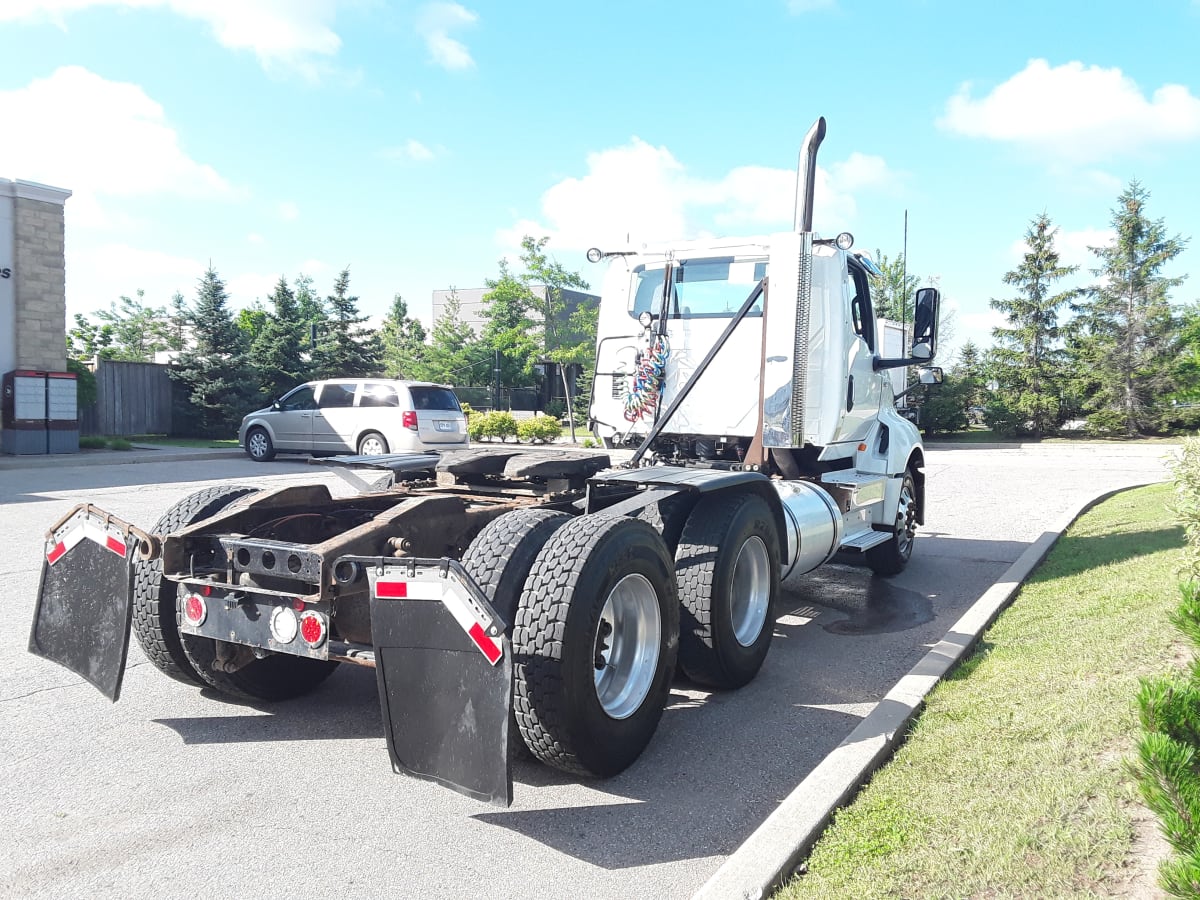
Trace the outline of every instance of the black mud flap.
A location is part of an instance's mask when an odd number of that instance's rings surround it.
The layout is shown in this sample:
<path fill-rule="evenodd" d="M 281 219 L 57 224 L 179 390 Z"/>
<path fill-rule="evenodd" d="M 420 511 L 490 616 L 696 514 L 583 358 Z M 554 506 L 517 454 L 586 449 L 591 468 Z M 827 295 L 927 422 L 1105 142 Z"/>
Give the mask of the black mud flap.
<path fill-rule="evenodd" d="M 119 696 L 129 644 L 132 615 L 132 562 L 135 554 L 152 552 L 153 542 L 148 535 L 88 504 L 77 507 L 47 533 L 41 579 L 28 651 L 59 664 L 83 677 L 115 703 Z"/>
<path fill-rule="evenodd" d="M 512 699 L 512 653 L 504 624 L 460 563 L 450 560 L 352 558 L 366 568 L 372 591 L 371 613 L 377 677 L 388 748 L 395 771 L 442 784 L 475 799 L 506 807 L 513 801 L 508 732 Z"/>

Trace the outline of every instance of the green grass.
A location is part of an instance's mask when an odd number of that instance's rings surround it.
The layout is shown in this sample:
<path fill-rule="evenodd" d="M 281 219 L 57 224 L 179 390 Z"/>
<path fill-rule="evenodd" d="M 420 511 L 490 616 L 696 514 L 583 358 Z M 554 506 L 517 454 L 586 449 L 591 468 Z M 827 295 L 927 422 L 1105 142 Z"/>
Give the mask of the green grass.
<path fill-rule="evenodd" d="M 1165 509 L 1171 487 L 1158 485 L 1120 494 L 1080 517 L 1026 584 L 1013 604 L 984 635 L 977 651 L 933 691 L 908 740 L 851 805 L 839 813 L 808 859 L 807 874 L 794 878 L 776 897 L 1074 897 L 1121 893 L 1122 868 L 1129 861 L 1139 807 L 1136 786 L 1125 768 L 1138 727 L 1134 700 L 1139 678 L 1176 665 L 1177 636 L 1167 617 L 1176 606 L 1184 535 Z"/>
<path fill-rule="evenodd" d="M 935 444 L 941 442 L 964 443 L 1053 443 L 1058 444 L 1081 443 L 1151 444 L 1156 443 L 1173 444 L 1178 443 L 1186 436 L 1139 436 L 1135 438 L 1093 436 L 1082 433 L 1045 437 L 1038 439 L 1026 436 L 1003 435 L 985 428 L 973 427 L 965 431 L 935 434 L 923 438 L 928 443 Z"/>
<path fill-rule="evenodd" d="M 149 444 L 163 446 L 210 449 L 236 449 L 239 445 L 236 437 L 228 439 L 175 438 L 162 435 L 128 435 L 127 440 L 137 444 Z"/>

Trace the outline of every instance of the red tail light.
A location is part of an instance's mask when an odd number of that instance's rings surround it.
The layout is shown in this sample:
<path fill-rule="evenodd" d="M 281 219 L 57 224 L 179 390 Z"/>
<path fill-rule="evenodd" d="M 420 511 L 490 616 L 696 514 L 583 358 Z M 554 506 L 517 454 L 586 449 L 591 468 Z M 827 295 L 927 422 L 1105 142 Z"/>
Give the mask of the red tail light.
<path fill-rule="evenodd" d="M 311 647 L 318 647 L 324 642 L 326 635 L 326 626 L 324 618 L 321 614 L 313 611 L 307 611 L 300 615 L 300 634 L 303 640 Z"/>
<path fill-rule="evenodd" d="M 416 411 L 405 411 L 402 415 L 402 423 L 403 427 L 414 431 L 418 430 L 417 415 Z"/>
<path fill-rule="evenodd" d="M 206 602 L 198 595 L 193 593 L 186 596 L 184 604 L 184 618 L 191 626 L 198 627 L 203 624 L 206 619 L 207 613 Z"/>

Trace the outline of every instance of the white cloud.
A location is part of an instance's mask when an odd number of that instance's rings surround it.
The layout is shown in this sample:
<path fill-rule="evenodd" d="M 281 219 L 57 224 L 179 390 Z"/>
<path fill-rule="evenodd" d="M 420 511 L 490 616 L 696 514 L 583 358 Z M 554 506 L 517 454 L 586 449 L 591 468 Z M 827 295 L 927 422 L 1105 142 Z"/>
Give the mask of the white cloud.
<path fill-rule="evenodd" d="M 0 107 L 10 122 L 22 122 L 22 128 L 9 130 L 0 144 L 0 173 L 69 188 L 76 194 L 66 205 L 71 224 L 100 225 L 109 221 L 100 198 L 165 193 L 199 197 L 231 193 L 230 185 L 210 166 L 193 160 L 181 147 L 178 134 L 168 121 L 161 105 L 150 98 L 138 85 L 109 81 L 83 68 L 71 65 L 13 91 L 0 91 Z"/>
<path fill-rule="evenodd" d="M 266 304 L 268 299 L 273 292 L 279 278 L 278 274 L 271 275 L 259 273 L 248 272 L 238 274 L 226 280 L 226 288 L 230 301 L 230 306 L 235 309 L 241 309 L 249 306 L 256 300 Z"/>
<path fill-rule="evenodd" d="M 1054 236 L 1055 247 L 1058 252 L 1061 264 L 1079 266 L 1081 275 L 1086 275 L 1090 269 L 1097 265 L 1097 257 L 1090 251 L 1090 247 L 1102 247 L 1111 244 L 1115 238 L 1115 233 L 1110 229 L 1085 228 L 1077 230 L 1057 229 Z M 1009 246 L 1009 255 L 1015 265 L 1021 261 L 1029 248 L 1024 239 L 1018 239 Z"/>
<path fill-rule="evenodd" d="M 315 75 L 312 59 L 332 57 L 340 50 L 341 40 L 331 28 L 340 0 L 6 0 L 0 8 L 0 21 L 50 21 L 65 29 L 67 16 L 94 7 L 109 7 L 123 10 L 164 8 L 186 18 L 202 21 L 210 27 L 217 41 L 227 48 L 254 52 L 265 69 L 277 64 L 301 69 L 310 75 Z"/>
<path fill-rule="evenodd" d="M 257 233 L 249 233 L 246 238 L 247 242 L 253 245 L 261 245 L 264 243 L 264 239 L 262 235 Z"/>
<path fill-rule="evenodd" d="M 438 155 L 430 148 L 416 139 L 410 139 L 404 144 L 399 146 L 387 148 L 379 154 L 386 159 L 420 162 L 432 161 Z"/>
<path fill-rule="evenodd" d="M 417 31 L 424 40 L 433 62 L 447 70 L 460 70 L 474 67 L 474 61 L 465 45 L 450 36 L 450 31 L 474 25 L 478 19 L 477 14 L 454 2 L 436 2 L 427 4 L 419 11 L 416 24 Z"/>
<path fill-rule="evenodd" d="M 665 240 L 698 236 L 713 231 L 760 232 L 792 227 L 796 182 L 795 171 L 755 166 L 737 167 L 718 179 L 694 178 L 666 147 L 655 147 L 635 136 L 628 144 L 589 154 L 586 160 L 587 174 L 563 179 L 541 195 L 542 221 L 522 220 L 497 235 L 501 247 L 516 248 L 523 234 L 550 235 L 557 249 L 580 249 L 600 244 Z M 816 228 L 842 229 L 854 219 L 856 209 L 855 192 L 893 189 L 901 179 L 882 158 L 856 154 L 825 169 L 818 167 L 815 189 Z"/>
<path fill-rule="evenodd" d="M 67 250 L 67 293 L 69 314 L 105 308 L 122 295 L 133 296 L 138 289 L 145 290 L 145 303 L 149 306 L 165 306 L 174 292 L 179 291 L 189 298 L 194 297 L 195 287 L 207 266 L 200 260 L 118 243 L 102 243 L 75 250 L 69 240 Z"/>
<path fill-rule="evenodd" d="M 300 215 L 300 210 L 297 204 L 292 201 L 285 201 L 278 204 L 278 212 L 279 216 L 283 221 L 290 222 L 297 220 Z"/>
<path fill-rule="evenodd" d="M 1105 69 L 1073 61 L 1053 68 L 1044 59 L 1032 59 L 1024 69 L 979 99 L 972 96 L 972 84 L 966 83 L 947 101 L 945 115 L 937 122 L 941 128 L 970 137 L 980 137 L 1027 146 L 1056 157 L 1078 162 L 1109 157 L 1115 153 L 1130 153 L 1167 143 L 1200 139 L 1200 100 L 1181 84 L 1164 84 L 1147 99 L 1136 83 L 1117 68 Z"/>

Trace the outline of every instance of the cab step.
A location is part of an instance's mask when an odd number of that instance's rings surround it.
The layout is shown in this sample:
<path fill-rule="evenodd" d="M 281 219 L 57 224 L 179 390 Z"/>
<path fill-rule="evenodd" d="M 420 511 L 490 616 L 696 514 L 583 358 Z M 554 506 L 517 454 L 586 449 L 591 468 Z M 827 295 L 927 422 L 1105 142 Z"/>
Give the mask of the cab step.
<path fill-rule="evenodd" d="M 891 532 L 868 529 L 856 533 L 845 538 L 839 547 L 839 551 L 862 552 L 886 542 L 893 536 Z"/>

